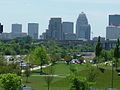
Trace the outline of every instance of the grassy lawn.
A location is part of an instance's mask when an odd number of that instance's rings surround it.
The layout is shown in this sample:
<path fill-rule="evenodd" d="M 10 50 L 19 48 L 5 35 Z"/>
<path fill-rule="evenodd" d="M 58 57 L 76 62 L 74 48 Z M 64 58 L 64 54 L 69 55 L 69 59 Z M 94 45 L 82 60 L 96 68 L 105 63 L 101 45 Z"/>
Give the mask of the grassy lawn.
<path fill-rule="evenodd" d="M 100 70 L 95 67 L 96 68 L 96 72 L 99 72 L 97 73 L 96 84 L 92 87 L 95 88 L 99 88 L 100 90 L 104 90 L 106 88 L 110 88 L 111 86 L 111 81 L 112 73 L 111 75 L 112 71 L 111 73 L 110 67 L 108 67 L 107 67 L 105 71 L 104 73 L 100 71 Z M 61 64 L 56 64 L 52 67 L 54 67 L 55 73 L 53 74 L 58 75 L 69 75 L 70 73 L 70 72 L 69 68 L 72 67 L 76 66 L 76 69 L 77 67 L 80 71 L 80 75 L 82 76 L 86 76 L 88 71 L 86 65 L 72 64 L 73 65 Z M 45 81 L 45 77 L 37 76 L 31 76 L 28 81 L 29 81 L 29 83 L 25 83 L 26 77 L 23 77 L 23 82 L 26 86 L 34 88 L 34 90 L 47 90 L 47 83 Z M 54 77 L 54 78 L 50 86 L 50 90 L 69 90 L 70 86 L 70 82 L 69 82 L 68 78 Z M 115 88 L 119 90 L 120 90 L 120 76 L 118 76 L 116 71 L 114 71 L 114 88 Z M 37 71 L 31 72 L 35 75 L 36 75 L 40 74 L 36 72 L 39 72 L 39 70 L 35 70 Z M 46 67 L 48 68 L 43 69 L 44 71 L 48 69 L 50 67 Z M 2 89 L 0 88 L 0 90 L 4 90 Z M 108 70 L 107 68 L 108 68 L 109 68 Z"/>
<path fill-rule="evenodd" d="M 98 74 L 96 80 L 96 84 L 92 87 L 95 88 L 99 88 L 100 90 L 104 90 L 106 88 L 110 88 L 111 86 L 111 71 L 110 69 L 106 70 L 105 71 L 104 73 L 100 72 L 97 68 L 96 71 L 97 73 L 98 71 Z M 60 75 L 69 75 L 70 71 L 69 68 L 72 66 L 76 66 L 76 68 L 78 68 L 81 72 L 81 76 L 85 76 L 87 73 L 86 66 L 84 65 L 75 64 L 71 65 L 63 64 L 56 64 L 52 67 L 54 67 L 55 73 L 53 74 Z M 26 85 L 32 87 L 36 89 L 34 90 L 47 90 L 47 86 L 45 80 L 45 78 L 43 77 L 38 76 L 34 77 L 36 76 L 31 76 L 29 80 L 31 82 L 26 84 Z M 51 85 L 51 90 L 69 90 L 70 84 L 71 83 L 67 80 L 69 79 L 63 78 L 54 78 L 54 79 Z M 118 88 L 116 89 L 120 90 L 120 84 L 119 86 L 120 80 L 120 76 L 118 76 L 116 71 L 114 71 L 114 88 Z M 35 71 L 34 70 L 33 74 L 39 74 L 35 72 L 39 72 L 37 71 L 39 70 Z M 45 68 L 47 69 L 50 67 Z"/>
<path fill-rule="evenodd" d="M 60 64 L 62 63 L 53 65 L 54 73 L 56 75 L 69 75 L 70 73 L 70 67 L 74 67 L 74 66 L 80 70 L 85 70 L 86 68 L 86 66 L 85 65 L 75 64 L 68 65 L 66 64 Z M 37 74 L 39 74 L 40 70 L 36 70 L 31 73 L 36 75 Z M 50 67 L 46 67 L 48 68 L 43 69 L 43 71 L 44 71 Z"/>
<path fill-rule="evenodd" d="M 47 83 L 45 82 L 45 78 L 44 77 L 36 76 L 37 77 L 31 76 L 29 79 L 30 83 L 24 83 L 26 86 L 31 87 L 32 87 L 36 90 L 47 90 Z M 69 90 L 69 85 L 70 87 L 69 83 L 70 84 L 67 79 L 63 78 L 57 78 L 55 77 L 52 82 L 50 86 L 50 90 Z M 25 80 L 25 76 L 23 79 Z"/>

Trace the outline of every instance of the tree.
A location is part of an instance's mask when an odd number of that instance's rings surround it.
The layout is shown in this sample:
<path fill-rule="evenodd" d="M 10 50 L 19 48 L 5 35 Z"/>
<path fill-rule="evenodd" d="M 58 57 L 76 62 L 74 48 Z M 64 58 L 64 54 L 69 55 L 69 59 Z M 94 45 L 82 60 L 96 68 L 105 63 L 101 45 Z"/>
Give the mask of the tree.
<path fill-rule="evenodd" d="M 100 35 L 98 38 L 97 46 L 96 44 L 95 53 L 97 59 L 101 54 L 102 50 L 102 46 L 100 40 Z"/>
<path fill-rule="evenodd" d="M 36 47 L 34 51 L 32 57 L 33 55 L 33 63 L 37 65 L 40 65 L 41 66 L 40 70 L 41 68 L 41 74 L 42 72 L 43 74 L 42 67 L 44 64 L 48 64 L 50 60 L 50 58 L 46 52 L 45 48 L 42 46 L 40 47 Z"/>
<path fill-rule="evenodd" d="M 60 55 L 59 54 L 55 54 L 51 56 L 51 60 L 52 64 L 55 64 L 56 61 L 60 60 Z"/>
<path fill-rule="evenodd" d="M 69 81 L 70 79 L 71 85 L 70 90 L 86 90 L 87 88 L 86 77 L 84 77 L 80 76 L 80 74 L 79 69 L 75 66 L 71 65 L 70 68 L 70 72 L 71 70 L 70 76 L 68 76 Z"/>
<path fill-rule="evenodd" d="M 82 62 L 86 59 L 84 57 L 80 57 L 77 59 L 81 62 L 79 63 L 84 63 Z"/>
<path fill-rule="evenodd" d="M 47 84 L 48 90 L 50 90 L 50 86 L 52 81 L 53 81 L 54 78 L 53 73 L 54 75 L 54 70 L 53 66 L 49 66 L 51 67 L 48 67 L 48 69 L 46 69 L 45 74 L 46 72 L 45 81 Z"/>
<path fill-rule="evenodd" d="M 21 83 L 22 81 L 21 77 L 16 75 L 17 74 L 4 74 L 0 76 L 0 80 L 1 84 L 0 84 L 2 88 L 4 88 L 6 90 L 17 90 L 21 88 L 22 87 L 22 83 Z"/>
<path fill-rule="evenodd" d="M 73 59 L 77 59 L 77 56 L 75 52 L 73 55 Z"/>
<path fill-rule="evenodd" d="M 72 84 L 70 90 L 86 90 L 86 82 L 85 78 L 80 78 L 76 77 L 72 79 Z"/>
<path fill-rule="evenodd" d="M 28 81 L 29 76 L 30 78 L 31 73 L 30 69 L 31 68 L 27 67 L 26 66 L 24 74 L 26 77 L 26 84 Z"/>
<path fill-rule="evenodd" d="M 114 55 L 116 62 L 115 60 L 116 66 L 116 70 L 117 68 L 118 58 L 120 58 L 120 46 L 119 45 L 120 43 L 118 38 L 115 49 L 114 50 Z"/>
<path fill-rule="evenodd" d="M 67 63 L 68 65 L 69 63 L 72 59 L 72 57 L 70 56 L 65 56 L 65 58 L 64 58 Z"/>
<path fill-rule="evenodd" d="M 96 72 L 95 68 L 90 64 L 88 62 L 87 66 L 88 70 L 86 77 L 87 83 L 87 87 L 90 88 L 95 84 L 96 80 L 96 79 L 98 72 Z"/>
<path fill-rule="evenodd" d="M 64 49 L 61 53 L 61 58 L 64 58 L 67 54 L 67 53 Z"/>

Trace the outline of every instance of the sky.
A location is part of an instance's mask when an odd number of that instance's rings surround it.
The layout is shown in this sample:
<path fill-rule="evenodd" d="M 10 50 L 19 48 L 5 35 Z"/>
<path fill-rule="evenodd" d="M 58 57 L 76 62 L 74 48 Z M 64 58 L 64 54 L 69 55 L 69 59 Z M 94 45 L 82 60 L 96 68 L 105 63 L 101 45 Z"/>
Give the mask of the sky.
<path fill-rule="evenodd" d="M 99 36 L 105 37 L 106 35 L 106 27 L 108 24 L 108 15 L 113 14 L 120 14 L 120 0 L 1 0 L 0 3 L 0 21 L 4 26 L 4 32 L 11 32 L 11 24 L 18 23 L 23 25 L 23 32 L 27 32 L 27 24 L 32 22 L 33 23 L 39 23 L 39 34 L 42 34 L 48 27 L 49 21 L 51 17 L 61 17 L 63 22 L 65 21 L 74 22 L 74 28 L 75 26 L 78 15 L 82 12 L 86 13 L 86 15 L 88 19 L 88 21 L 91 26 L 91 31 L 93 32 L 92 37 Z M 74 31 L 75 33 L 75 30 Z"/>

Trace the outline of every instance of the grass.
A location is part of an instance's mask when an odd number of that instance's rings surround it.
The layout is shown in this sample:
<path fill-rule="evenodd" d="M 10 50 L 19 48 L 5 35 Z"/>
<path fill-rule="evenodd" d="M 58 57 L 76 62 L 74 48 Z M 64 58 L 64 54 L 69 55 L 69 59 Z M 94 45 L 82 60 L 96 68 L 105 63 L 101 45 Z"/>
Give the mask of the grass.
<path fill-rule="evenodd" d="M 66 65 L 68 64 L 59 63 L 61 64 L 57 64 L 53 65 L 54 73 L 56 75 L 69 75 L 70 73 L 70 67 L 74 67 L 74 66 L 78 68 L 80 70 L 85 70 L 86 68 L 86 66 L 84 65 L 78 64 Z M 39 74 L 40 70 L 36 70 L 31 73 L 36 75 Z M 50 68 L 48 67 L 42 70 L 45 71 Z"/>
<path fill-rule="evenodd" d="M 112 76 L 111 72 L 112 73 L 110 69 L 110 67 L 107 66 L 107 67 L 104 73 L 100 72 L 100 70 L 98 69 L 96 69 L 96 73 L 97 71 L 98 73 L 96 80 L 96 84 L 92 87 L 95 88 L 99 88 L 100 90 L 104 90 L 106 88 L 110 88 L 111 86 L 111 76 L 112 78 L 111 74 Z M 66 75 L 70 74 L 70 72 L 69 68 L 72 67 L 76 66 L 80 71 L 81 72 L 81 76 L 86 76 L 87 74 L 87 69 L 85 65 L 73 64 L 74 65 L 60 64 L 56 64 L 52 67 L 54 67 L 55 73 L 53 74 L 60 75 Z M 51 85 L 51 89 L 49 90 L 69 90 L 70 84 L 70 83 L 67 79 L 63 78 L 54 78 L 54 79 Z M 35 90 L 47 90 L 47 88 L 44 77 L 32 77 L 34 76 L 30 77 L 30 82 L 32 82 L 25 85 L 35 88 Z M 119 90 L 120 90 L 120 86 L 119 84 L 120 80 L 120 76 L 118 76 L 116 71 L 114 71 L 114 88 L 118 89 Z M 37 74 L 39 73 L 35 73 L 39 70 L 35 71 L 34 70 L 33 74 Z M 43 70 L 45 70 L 49 68 L 48 66 L 46 69 Z M 108 67 L 109 69 L 107 69 Z"/>
<path fill-rule="evenodd" d="M 96 79 L 96 84 L 92 87 L 95 88 L 99 88 L 101 90 L 105 90 L 105 88 L 110 88 L 111 86 L 111 81 L 112 73 L 111 75 L 112 71 L 111 73 L 110 67 L 108 67 L 107 67 L 105 71 L 103 74 L 99 69 L 96 69 L 96 72 L 98 72 Z M 82 76 L 86 76 L 88 71 L 86 66 L 84 65 L 75 64 L 71 65 L 63 64 L 56 64 L 53 66 L 55 71 L 54 74 L 59 75 L 69 75 L 70 73 L 70 72 L 69 68 L 72 67 L 76 66 L 76 68 L 78 68 L 80 72 L 81 77 Z M 23 81 L 26 86 L 34 88 L 34 90 L 47 90 L 47 85 L 45 81 L 45 77 L 35 76 L 31 76 L 29 79 L 29 83 L 25 83 L 26 77 L 23 77 Z M 62 78 L 54 77 L 54 78 L 50 86 L 50 90 L 69 90 L 71 84 L 69 80 L 67 79 L 69 78 Z M 114 71 L 114 88 L 118 89 L 119 90 L 120 90 L 120 84 L 119 86 L 120 80 L 120 76 L 118 76 L 116 71 Z M 39 72 L 39 70 L 35 70 L 37 71 L 31 72 L 35 75 L 40 74 L 36 72 Z M 50 68 L 48 67 L 42 70 L 44 70 L 44 71 Z M 0 90 L 4 90 L 2 89 L 0 88 Z M 108 70 L 107 68 L 108 68 L 109 68 Z"/>
<path fill-rule="evenodd" d="M 47 83 L 45 82 L 45 78 L 44 77 L 36 76 L 37 77 L 31 76 L 29 79 L 30 83 L 24 83 L 25 85 L 29 87 L 33 87 L 34 89 L 35 90 L 47 90 Z M 69 85 L 70 87 L 69 83 L 70 84 L 67 79 L 63 78 L 54 78 L 50 86 L 50 90 L 69 90 Z M 25 80 L 25 77 L 22 79 Z"/>

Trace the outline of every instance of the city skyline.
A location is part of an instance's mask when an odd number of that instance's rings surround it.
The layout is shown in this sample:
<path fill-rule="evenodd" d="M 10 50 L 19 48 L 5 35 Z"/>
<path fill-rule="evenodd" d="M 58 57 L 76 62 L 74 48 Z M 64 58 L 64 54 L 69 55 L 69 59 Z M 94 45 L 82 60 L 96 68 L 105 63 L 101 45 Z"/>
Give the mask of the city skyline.
<path fill-rule="evenodd" d="M 119 8 L 120 1 L 117 0 L 116 2 L 112 0 L 108 0 L 104 1 L 103 0 L 99 1 L 93 0 L 87 1 L 89 0 L 46 0 L 42 1 L 34 0 L 24 0 L 18 1 L 20 0 L 16 0 L 8 1 L 10 0 L 5 0 L 0 2 L 0 7 L 2 10 L 1 9 L 0 21 L 4 27 L 4 31 L 6 32 L 10 32 L 11 30 L 11 24 L 16 23 L 22 23 L 23 25 L 23 32 L 27 32 L 27 23 L 29 23 L 34 22 L 39 23 L 40 28 L 39 30 L 39 34 L 41 34 L 46 30 L 49 23 L 49 19 L 52 17 L 61 17 L 63 20 L 63 22 L 74 22 L 74 26 L 77 19 L 77 17 L 82 11 L 85 12 L 89 20 L 89 22 L 91 25 L 91 31 L 95 34 L 92 36 L 104 36 L 104 38 L 106 34 L 105 32 L 106 27 L 108 24 L 108 15 L 113 14 L 120 14 L 120 10 L 119 12 L 120 6 Z M 75 33 L 75 28 L 74 31 Z"/>

